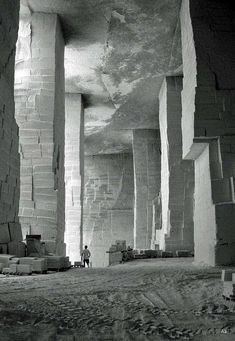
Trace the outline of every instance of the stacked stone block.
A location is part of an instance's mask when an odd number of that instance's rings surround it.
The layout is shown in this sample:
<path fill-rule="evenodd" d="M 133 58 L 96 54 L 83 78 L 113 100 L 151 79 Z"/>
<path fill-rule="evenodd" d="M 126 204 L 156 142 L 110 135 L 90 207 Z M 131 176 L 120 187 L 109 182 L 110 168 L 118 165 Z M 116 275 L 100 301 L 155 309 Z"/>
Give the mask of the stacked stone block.
<path fill-rule="evenodd" d="M 19 214 L 24 234 L 41 234 L 43 239 L 50 240 L 56 240 L 58 254 L 64 254 L 63 236 L 64 232 L 64 204 L 65 200 L 64 187 L 64 44 L 59 21 L 57 15 L 50 14 L 34 13 L 31 17 L 23 18 L 21 23 L 17 48 L 16 73 L 15 85 L 16 119 L 19 126 L 21 166 L 20 210 Z"/>
<path fill-rule="evenodd" d="M 66 253 L 70 258 L 72 262 L 79 260 L 81 255 L 82 235 L 82 218 L 83 196 L 84 166 L 83 144 L 84 142 L 84 123 L 82 99 L 80 94 L 66 94 L 66 108 L 65 131 L 65 177 L 66 193 L 65 216 L 65 233 Z"/>
<path fill-rule="evenodd" d="M 133 152 L 134 174 L 135 193 L 134 214 L 134 247 L 140 249 L 149 249 L 151 248 L 153 236 L 155 231 L 153 233 L 153 201 L 157 196 L 160 190 L 161 175 L 160 174 L 161 170 L 160 139 L 159 130 L 143 129 L 138 130 L 133 130 Z"/>
<path fill-rule="evenodd" d="M 162 225 L 159 239 L 160 249 L 174 251 L 181 249 L 193 250 L 193 203 L 194 177 L 193 162 L 182 160 L 182 130 L 181 126 L 182 108 L 181 101 L 182 81 L 182 77 L 166 77 L 163 83 L 159 96 L 160 108 L 159 117 L 161 137 L 161 166 L 161 189 L 162 211 Z M 191 191 L 188 190 L 192 187 Z"/>
<path fill-rule="evenodd" d="M 22 236 L 21 226 L 19 223 L 13 222 L 14 223 L 10 223 L 0 224 L 0 254 L 12 254 L 20 257 L 24 257 L 25 255 L 25 245 L 22 241 L 23 237 Z"/>
<path fill-rule="evenodd" d="M 235 157 L 234 148 L 235 127 L 234 122 L 234 90 L 235 86 L 234 67 L 234 41 L 235 37 L 234 22 L 234 7 L 231 2 L 222 3 L 209 0 L 188 1 L 184 0 L 182 4 L 181 16 L 184 76 L 184 83 L 182 96 L 183 112 L 183 143 L 184 157 L 195 160 L 195 212 L 194 216 L 195 228 L 195 252 L 196 260 L 211 264 L 222 264 L 226 265 L 235 263 L 235 236 L 233 232 L 235 230 L 234 219 L 235 206 L 234 201 L 234 188 L 233 184 Z M 186 125 L 188 118 L 190 118 L 190 125 Z"/>
<path fill-rule="evenodd" d="M 126 240 L 127 244 L 133 247 L 134 218 L 133 207 L 133 196 L 134 192 L 133 175 L 133 159 L 131 154 L 114 154 L 106 155 L 86 156 L 84 169 L 85 179 L 83 210 L 83 240 L 88 246 L 91 251 L 92 257 L 91 259 L 93 266 L 104 266 L 105 256 L 107 248 L 117 240 Z"/>
<path fill-rule="evenodd" d="M 10 242 L 10 234 L 3 236 L 3 231 L 7 231 L 10 223 L 12 228 L 17 230 L 19 226 L 18 214 L 19 208 L 20 165 L 20 156 L 18 150 L 18 140 L 19 142 L 18 127 L 15 118 L 14 91 L 14 75 L 15 55 L 19 16 L 19 1 L 15 0 L 10 2 L 4 1 L 0 1 L 0 40 L 1 44 L 0 59 L 0 153 L 1 157 L 0 164 L 0 236 L 2 245 L 6 241 Z"/>

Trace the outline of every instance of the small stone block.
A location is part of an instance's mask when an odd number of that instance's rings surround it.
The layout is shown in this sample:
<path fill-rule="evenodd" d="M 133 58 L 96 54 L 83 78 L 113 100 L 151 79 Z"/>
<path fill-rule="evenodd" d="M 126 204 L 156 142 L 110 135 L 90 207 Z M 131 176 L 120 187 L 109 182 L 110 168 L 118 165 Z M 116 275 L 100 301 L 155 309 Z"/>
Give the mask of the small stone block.
<path fill-rule="evenodd" d="M 173 252 L 169 251 L 161 251 L 161 257 L 164 258 L 172 258 L 173 256 Z"/>
<path fill-rule="evenodd" d="M 26 253 L 26 247 L 25 243 L 24 243 L 20 241 L 13 241 L 9 243 L 8 244 L 9 253 L 16 255 L 18 257 L 24 257 Z"/>
<path fill-rule="evenodd" d="M 176 256 L 179 257 L 190 257 L 191 256 L 191 252 L 188 250 L 177 250 L 176 252 Z"/>
<path fill-rule="evenodd" d="M 32 268 L 30 264 L 18 264 L 17 267 L 17 273 L 28 274 L 28 275 L 32 274 Z"/>
<path fill-rule="evenodd" d="M 6 254 L 1 254 L 0 257 L 0 263 L 4 264 L 5 269 L 6 268 L 9 267 L 9 261 L 16 256 L 12 255 Z"/>
<path fill-rule="evenodd" d="M 16 273 L 17 271 L 17 264 L 10 264 L 10 268 L 12 271 L 12 273 Z"/>
<path fill-rule="evenodd" d="M 19 264 L 19 258 L 16 257 L 9 260 L 9 266 L 12 264 Z"/>
<path fill-rule="evenodd" d="M 12 274 L 12 272 L 11 268 L 3 268 L 2 273 L 5 274 Z"/>
<path fill-rule="evenodd" d="M 32 262 L 32 268 L 33 272 L 43 272 L 47 271 L 47 259 L 45 258 L 41 258 L 39 259 L 34 259 Z"/>
<path fill-rule="evenodd" d="M 21 227 L 22 226 L 18 223 L 9 223 L 9 229 L 11 241 L 22 241 L 23 239 Z"/>

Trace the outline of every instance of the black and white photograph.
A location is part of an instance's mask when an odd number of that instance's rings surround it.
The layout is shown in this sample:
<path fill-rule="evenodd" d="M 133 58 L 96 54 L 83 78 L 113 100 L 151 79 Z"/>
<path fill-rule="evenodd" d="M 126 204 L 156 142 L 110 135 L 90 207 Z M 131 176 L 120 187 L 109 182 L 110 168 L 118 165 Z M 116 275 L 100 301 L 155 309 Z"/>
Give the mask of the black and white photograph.
<path fill-rule="evenodd" d="M 0 341 L 227 341 L 235 341 L 235 18 L 235 5 L 233 0 L 0 0 Z"/>

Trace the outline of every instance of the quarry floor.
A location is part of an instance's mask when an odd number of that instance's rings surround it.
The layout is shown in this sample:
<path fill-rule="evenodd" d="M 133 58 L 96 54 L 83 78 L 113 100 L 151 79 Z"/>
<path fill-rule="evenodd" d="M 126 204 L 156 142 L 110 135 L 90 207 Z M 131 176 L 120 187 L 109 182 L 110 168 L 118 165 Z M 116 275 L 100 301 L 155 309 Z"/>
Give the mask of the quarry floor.
<path fill-rule="evenodd" d="M 36 340 L 42 341 L 51 340 L 93 340 L 131 340 L 135 341 L 154 340 L 169 340 L 173 339 L 184 340 L 235 340 L 235 302 L 224 301 L 222 297 L 222 284 L 220 280 L 221 268 L 208 268 L 195 266 L 192 259 L 150 259 L 135 261 L 103 269 L 74 269 L 64 272 L 56 272 L 44 275 L 38 275 L 14 277 L 0 276 L 0 340 L 11 340 L 15 341 Z"/>

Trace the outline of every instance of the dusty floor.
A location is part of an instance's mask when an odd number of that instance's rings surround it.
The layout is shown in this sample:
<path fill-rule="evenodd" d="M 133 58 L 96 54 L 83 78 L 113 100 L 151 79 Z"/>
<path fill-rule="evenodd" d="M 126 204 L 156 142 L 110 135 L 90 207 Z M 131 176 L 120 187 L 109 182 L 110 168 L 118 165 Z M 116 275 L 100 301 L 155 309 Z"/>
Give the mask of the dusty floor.
<path fill-rule="evenodd" d="M 191 259 L 154 259 L 137 261 L 104 269 L 74 269 L 64 272 L 24 277 L 0 277 L 0 340 L 41 340 L 74 340 L 131 340 L 135 341 L 150 340 L 168 340 L 172 339 L 185 340 L 235 340 L 235 303 L 225 301 L 221 298 L 222 286 L 220 279 L 220 269 L 208 269 L 194 266 Z"/>

